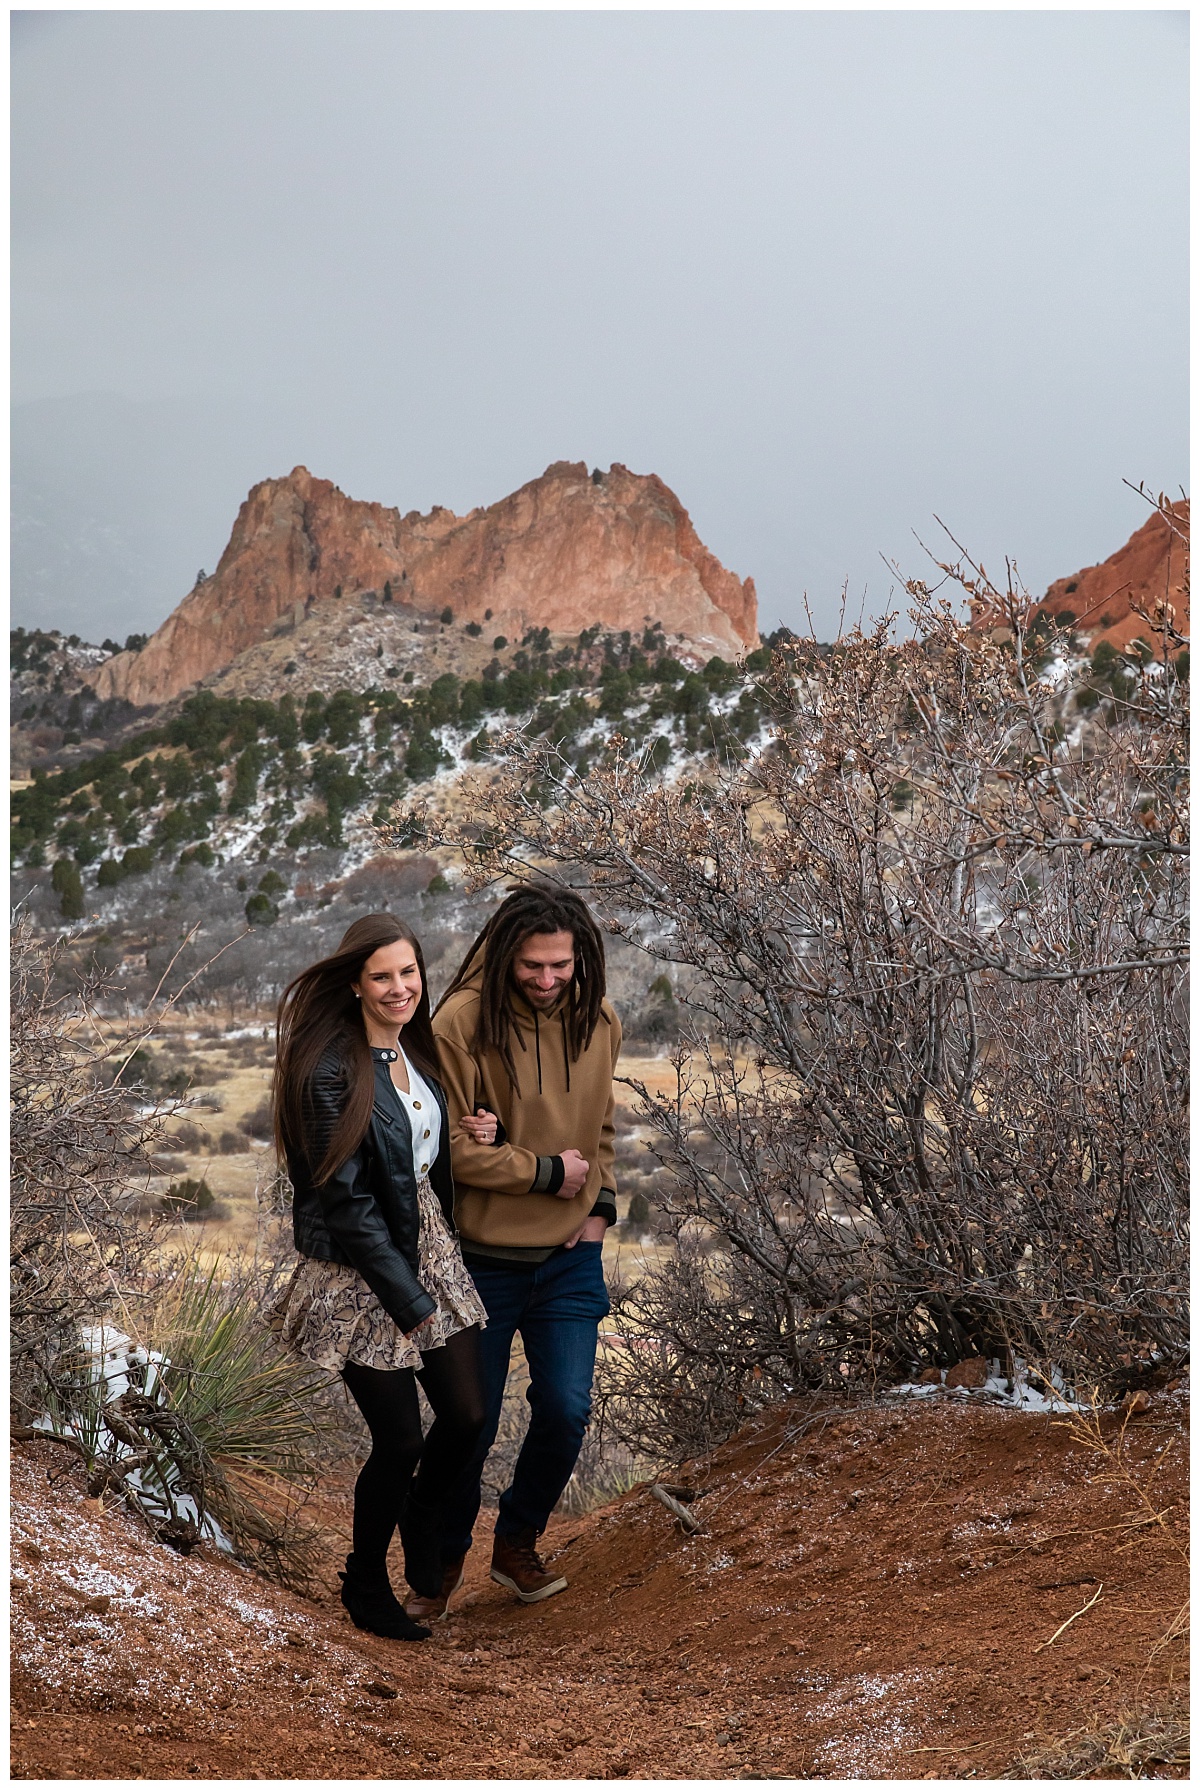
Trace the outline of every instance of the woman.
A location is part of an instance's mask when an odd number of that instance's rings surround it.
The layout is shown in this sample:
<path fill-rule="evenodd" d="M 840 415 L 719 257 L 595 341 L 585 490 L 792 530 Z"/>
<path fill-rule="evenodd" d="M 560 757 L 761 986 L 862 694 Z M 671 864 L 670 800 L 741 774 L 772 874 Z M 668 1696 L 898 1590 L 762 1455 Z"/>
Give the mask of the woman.
<path fill-rule="evenodd" d="M 408 1583 L 421 1600 L 444 1596 L 439 1519 L 446 1492 L 471 1456 L 484 1420 L 478 1341 L 487 1316 L 463 1263 L 454 1230 L 448 1116 L 439 1080 L 422 952 L 412 930 L 388 913 L 356 920 L 333 955 L 305 970 L 285 989 L 278 1012 L 274 1104 L 277 1147 L 292 1180 L 294 1239 L 302 1259 L 274 1306 L 270 1321 L 305 1359 L 341 1373 L 370 1431 L 372 1448 L 355 1484 L 352 1550 L 343 1577 L 342 1600 L 357 1626 L 394 1639 L 426 1639 L 431 1630 L 409 1618 L 389 1583 L 386 1554 L 398 1523 Z M 463 1122 L 477 1141 L 495 1141 L 496 1116 L 482 1112 Z M 423 1444 L 416 1386 L 418 1378 L 436 1418 Z"/>

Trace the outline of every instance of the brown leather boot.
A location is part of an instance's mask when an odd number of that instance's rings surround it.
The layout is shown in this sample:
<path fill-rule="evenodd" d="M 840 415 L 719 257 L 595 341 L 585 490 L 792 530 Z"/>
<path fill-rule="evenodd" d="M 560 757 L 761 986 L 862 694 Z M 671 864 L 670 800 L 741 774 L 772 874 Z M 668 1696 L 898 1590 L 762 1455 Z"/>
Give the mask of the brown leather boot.
<path fill-rule="evenodd" d="M 414 1621 L 425 1624 L 443 1621 L 446 1616 L 450 1598 L 462 1585 L 465 1574 L 465 1555 L 445 1566 L 440 1592 L 434 1597 L 424 1597 L 412 1592 L 405 1601 L 405 1613 Z"/>
<path fill-rule="evenodd" d="M 512 1590 L 524 1604 L 539 1601 L 566 1589 L 568 1581 L 564 1575 L 546 1568 L 536 1552 L 537 1531 L 530 1529 L 508 1537 L 495 1536 L 490 1576 L 496 1582 Z"/>

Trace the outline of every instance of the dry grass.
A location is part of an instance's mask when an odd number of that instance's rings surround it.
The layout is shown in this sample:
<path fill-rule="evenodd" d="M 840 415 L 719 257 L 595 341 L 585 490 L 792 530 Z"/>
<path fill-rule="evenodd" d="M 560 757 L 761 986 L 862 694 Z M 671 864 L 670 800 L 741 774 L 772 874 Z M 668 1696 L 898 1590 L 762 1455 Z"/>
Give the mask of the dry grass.
<path fill-rule="evenodd" d="M 1083 1727 L 1018 1757 L 1013 1775 L 1041 1779 L 1134 1778 L 1184 1778 L 1190 1775 L 1190 1724 L 1186 1711 L 1174 1705 L 1143 1705 L 1139 1702 L 1108 1723 Z M 1140 1508 L 1140 1513 L 1118 1529 L 1157 1527 L 1186 1566 L 1190 1553 L 1168 1520 L 1175 1506 L 1163 1503 L 1162 1474 L 1177 1438 L 1171 1437 L 1152 1464 L 1134 1457 L 1130 1434 L 1140 1423 L 1128 1404 L 1116 1425 L 1095 1391 L 1089 1403 L 1056 1424 L 1094 1457 L 1101 1469 L 1097 1479 Z M 1175 1643 L 1184 1643 L 1189 1632 L 1189 1604 L 1184 1602 L 1151 1650 L 1138 1687 L 1163 1653 Z"/>
<path fill-rule="evenodd" d="M 1175 1709 L 1155 1709 L 1139 1713 L 1127 1712 L 1104 1726 L 1079 1728 L 1060 1740 L 1018 1756 L 1012 1775 L 1023 1778 L 1044 1780 L 1184 1778 L 1190 1774 L 1190 1722 L 1186 1712 Z"/>
<path fill-rule="evenodd" d="M 1160 1527 L 1186 1564 L 1190 1558 L 1187 1545 L 1177 1539 L 1167 1518 L 1174 1506 L 1163 1507 L 1156 1491 L 1156 1485 L 1177 1439 L 1172 1437 L 1147 1473 L 1142 1463 L 1131 1460 L 1129 1447 L 1131 1422 L 1137 1424 L 1136 1404 L 1127 1403 L 1114 1432 L 1098 1389 L 1093 1389 L 1090 1400 L 1056 1426 L 1067 1430 L 1075 1444 L 1091 1453 L 1101 1465 L 1100 1483 L 1108 1484 L 1140 1506 L 1143 1514 L 1128 1526 L 1154 1524 Z"/>

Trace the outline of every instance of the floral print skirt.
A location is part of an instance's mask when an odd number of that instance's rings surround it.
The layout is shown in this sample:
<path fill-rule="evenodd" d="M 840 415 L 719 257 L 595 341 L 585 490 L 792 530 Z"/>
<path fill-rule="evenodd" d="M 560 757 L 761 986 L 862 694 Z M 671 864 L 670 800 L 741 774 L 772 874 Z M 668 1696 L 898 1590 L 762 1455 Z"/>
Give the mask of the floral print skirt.
<path fill-rule="evenodd" d="M 346 1265 L 303 1257 L 267 1312 L 267 1322 L 293 1350 L 314 1364 L 339 1373 L 348 1360 L 379 1370 L 420 1369 L 422 1355 L 445 1344 L 449 1337 L 473 1324 L 483 1328 L 487 1321 L 484 1307 L 427 1176 L 417 1178 L 419 1215 L 418 1280 L 436 1302 L 436 1310 L 414 1338 L 403 1334 L 355 1268 Z"/>

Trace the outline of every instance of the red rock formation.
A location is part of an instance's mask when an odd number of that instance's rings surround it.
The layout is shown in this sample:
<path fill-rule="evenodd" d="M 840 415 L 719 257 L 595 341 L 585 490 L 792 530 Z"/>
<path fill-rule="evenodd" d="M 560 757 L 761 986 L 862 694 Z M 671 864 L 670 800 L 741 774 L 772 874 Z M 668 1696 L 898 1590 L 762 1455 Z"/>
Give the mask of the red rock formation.
<path fill-rule="evenodd" d="M 1123 546 L 1102 563 L 1055 581 L 1041 600 L 1030 607 L 1028 621 L 1044 610 L 1054 617 L 1069 613 L 1076 633 L 1088 639 L 1093 650 L 1102 638 L 1120 650 L 1140 635 L 1161 655 L 1162 634 L 1155 634 L 1145 615 L 1156 617 L 1156 606 L 1164 602 L 1170 606 L 1169 620 L 1183 636 L 1189 631 L 1189 503 L 1185 500 L 1170 506 L 1170 521 L 1157 509 Z M 973 625 L 986 630 L 1005 627 L 1005 617 L 998 611 L 972 603 Z"/>
<path fill-rule="evenodd" d="M 1164 601 L 1172 606 L 1174 627 L 1185 636 L 1189 629 L 1188 550 L 1189 506 L 1186 500 L 1171 506 L 1171 521 L 1156 510 L 1120 549 L 1103 562 L 1053 583 L 1035 610 L 1048 610 L 1054 617 L 1066 610 L 1075 617 L 1075 631 L 1090 638 L 1093 648 L 1103 638 L 1119 649 L 1127 647 L 1134 638 L 1141 636 L 1161 651 L 1161 635 L 1156 636 L 1139 610 L 1155 617 L 1157 604 Z"/>
<path fill-rule="evenodd" d="M 451 607 L 457 627 L 473 621 L 513 638 L 532 626 L 573 633 L 596 624 L 639 634 L 649 620 L 684 638 L 698 654 L 734 657 L 758 643 L 753 580 L 740 581 L 703 546 L 679 500 L 658 477 L 635 475 L 619 464 L 589 477 L 585 464 L 560 462 L 507 498 L 461 518 L 438 506 L 427 516 L 355 501 L 299 466 L 286 479 L 265 481 L 250 491 L 215 573 L 188 595 L 139 653 L 120 653 L 98 669 L 97 693 L 156 705 L 221 670 L 290 615 L 345 594 L 391 586 L 394 600 L 428 616 Z"/>

